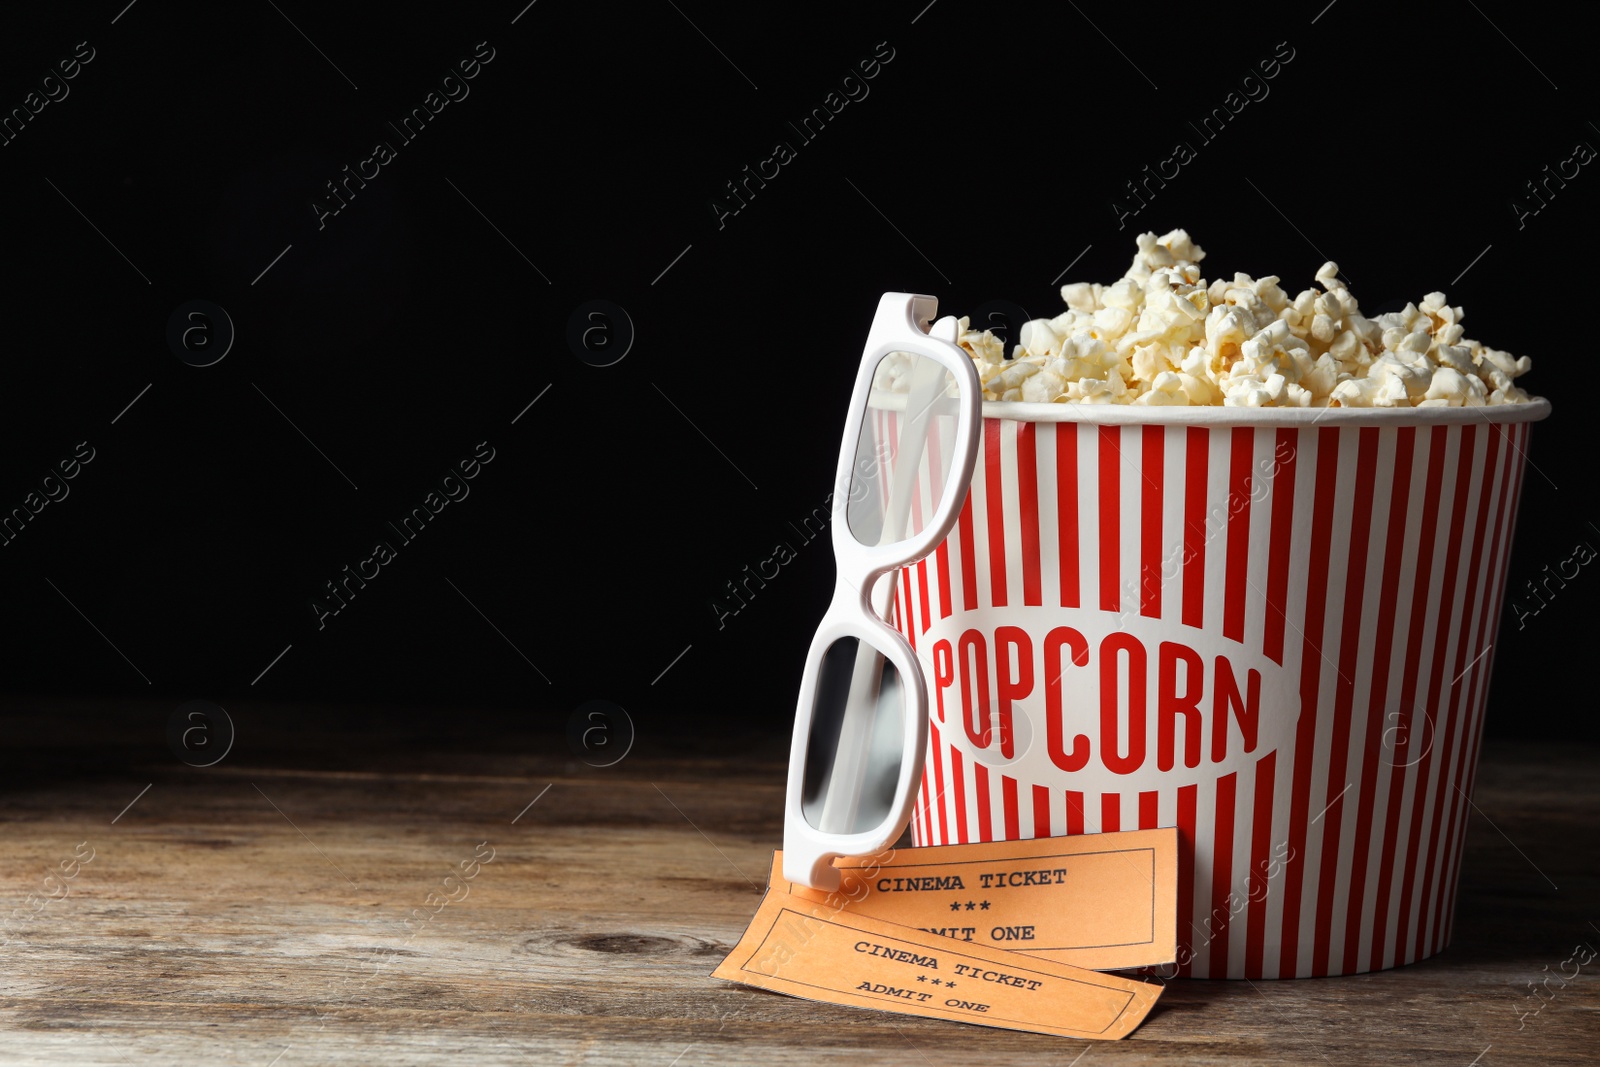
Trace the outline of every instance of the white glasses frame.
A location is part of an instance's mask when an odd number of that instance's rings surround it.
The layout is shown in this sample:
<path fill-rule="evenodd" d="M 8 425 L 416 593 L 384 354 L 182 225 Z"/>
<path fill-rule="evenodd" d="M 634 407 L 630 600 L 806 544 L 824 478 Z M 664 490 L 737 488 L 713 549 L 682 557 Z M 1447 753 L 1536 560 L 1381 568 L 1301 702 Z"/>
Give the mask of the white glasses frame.
<path fill-rule="evenodd" d="M 967 496 L 978 451 L 982 398 L 981 384 L 969 353 L 957 346 L 958 323 L 948 316 L 927 327 L 938 311 L 935 297 L 888 292 L 880 299 L 860 364 L 842 440 L 832 504 L 832 541 L 837 573 L 834 594 L 810 646 L 800 686 L 790 758 L 785 813 L 783 876 L 791 882 L 830 892 L 839 888 L 840 878 L 833 857 L 869 855 L 893 844 L 909 821 L 917 784 L 922 778 L 928 735 L 928 698 L 925 677 L 907 640 L 885 621 L 898 569 L 929 555 L 949 533 Z M 847 512 L 859 442 L 879 361 L 892 352 L 905 352 L 935 361 L 954 376 L 960 397 L 950 476 L 928 523 L 912 536 L 873 546 L 862 544 L 849 529 Z M 823 657 L 832 645 L 849 637 L 876 651 L 896 669 L 903 687 L 903 752 L 893 800 L 883 821 L 869 830 L 853 833 L 824 832 L 809 824 L 802 809 L 806 760 Z M 857 708 L 847 708 L 839 748 L 864 745 Z M 852 717 L 857 719 L 856 738 L 849 737 Z M 915 462 L 903 467 L 914 475 Z"/>

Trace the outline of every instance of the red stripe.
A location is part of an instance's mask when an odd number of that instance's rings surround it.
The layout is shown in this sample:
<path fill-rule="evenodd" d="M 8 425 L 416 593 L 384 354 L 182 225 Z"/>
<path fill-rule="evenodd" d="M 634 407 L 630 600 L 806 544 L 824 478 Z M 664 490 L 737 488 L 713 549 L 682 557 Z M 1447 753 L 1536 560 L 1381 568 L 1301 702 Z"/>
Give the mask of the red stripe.
<path fill-rule="evenodd" d="M 948 538 L 939 543 L 935 554 L 939 591 L 940 619 L 949 618 L 953 610 L 950 580 L 949 543 Z"/>
<path fill-rule="evenodd" d="M 1120 507 L 1119 446 L 1120 426 L 1100 426 L 1098 437 L 1098 489 L 1099 503 L 1098 526 L 1098 546 L 1101 610 L 1115 612 L 1120 610 L 1120 591 L 1118 587 L 1120 571 Z"/>
<path fill-rule="evenodd" d="M 1231 434 L 1229 485 L 1223 630 L 1224 636 L 1236 641 L 1243 641 L 1246 595 L 1249 590 L 1248 565 L 1254 431 L 1249 427 L 1235 427 Z"/>
<path fill-rule="evenodd" d="M 965 843 L 972 840 L 967 833 L 966 799 L 966 783 L 961 750 L 952 744 L 951 751 L 953 792 L 956 814 L 956 839 L 958 843 Z"/>
<path fill-rule="evenodd" d="M 1251 863 L 1246 884 L 1248 903 L 1246 939 L 1246 974 L 1266 978 L 1264 967 L 1265 932 L 1269 898 L 1272 887 L 1272 864 L 1283 859 L 1271 855 L 1276 752 L 1270 752 L 1256 762 L 1252 824 Z"/>
<path fill-rule="evenodd" d="M 1023 593 L 1025 605 L 1038 606 L 1042 604 L 1041 593 L 1037 466 L 1036 449 L 1036 423 L 1026 422 L 1019 424 L 1016 441 L 1017 446 L 1021 552 L 1023 567 Z"/>
<path fill-rule="evenodd" d="M 1001 441 L 1002 421 L 997 419 L 984 419 L 984 445 L 986 512 L 992 607 L 1004 607 L 1008 604 L 1004 517 L 1003 510 Z"/>
<path fill-rule="evenodd" d="M 1188 427 L 1186 438 L 1186 482 L 1184 512 L 1184 546 L 1182 604 L 1182 623 L 1198 628 L 1203 626 L 1205 564 L 1207 473 L 1209 446 L 1209 431 L 1203 427 Z"/>
<path fill-rule="evenodd" d="M 910 577 L 911 565 L 906 565 L 893 572 L 886 580 L 892 581 L 893 604 L 888 622 L 910 640 L 914 632 L 915 617 L 910 608 Z"/>
<path fill-rule="evenodd" d="M 1507 582 L 1507 574 L 1515 539 L 1514 534 L 1520 503 L 1522 482 L 1526 472 L 1526 460 L 1511 462 L 1512 449 L 1508 449 L 1507 460 L 1511 465 L 1508 477 L 1509 511 L 1503 527 L 1504 538 L 1503 551 L 1494 573 L 1495 591 L 1493 607 L 1488 617 L 1500 621 Z M 1495 658 L 1492 650 L 1485 658 L 1478 700 L 1477 725 L 1465 792 L 1468 799 L 1474 795 L 1476 771 L 1483 732 L 1484 714 L 1482 703 L 1486 698 Z M 1509 441 L 1519 458 L 1525 457 L 1532 423 L 1511 426 Z M 1452 877 L 1450 900 L 1455 901 L 1460 872 L 1460 857 L 1458 852 L 1456 868 Z M 1452 907 L 1445 931 L 1445 945 L 1453 938 L 1454 908 Z"/>
<path fill-rule="evenodd" d="M 1512 448 L 1506 447 L 1496 475 L 1492 458 L 1485 467 L 1498 486 L 1494 518 L 1490 528 L 1491 546 L 1480 598 L 1472 602 L 1478 607 L 1477 644 L 1484 647 L 1475 652 L 1461 710 L 1464 731 L 1454 779 L 1457 788 L 1452 790 L 1450 817 L 1444 843 L 1433 927 L 1434 952 L 1442 949 L 1449 922 L 1445 915 L 1453 913 L 1455 876 L 1458 872 L 1462 843 L 1457 834 L 1465 834 L 1466 807 L 1471 791 L 1460 789 L 1470 779 L 1475 768 L 1475 751 L 1482 720 L 1482 685 L 1489 676 L 1488 652 L 1492 650 L 1494 634 L 1488 629 L 1490 603 L 1496 600 L 1504 560 L 1500 555 L 1507 494 L 1510 487 Z M 1505 431 L 1497 425 L 1491 441 L 1491 457 Z M 1489 493 L 1495 487 L 1486 485 L 1484 492 Z"/>
<path fill-rule="evenodd" d="M 1475 441 L 1475 426 L 1440 428 L 1457 430 L 1460 441 L 1451 521 L 1447 529 L 1447 548 L 1441 599 L 1437 611 L 1436 639 L 1428 688 L 1430 710 L 1438 711 L 1440 686 L 1444 664 L 1448 622 L 1453 614 L 1455 587 L 1460 551 L 1460 532 L 1463 526 Z M 1415 955 L 1408 951 L 1411 907 L 1418 869 L 1424 865 L 1421 849 L 1422 822 L 1434 752 L 1438 750 L 1437 735 L 1439 724 L 1436 717 L 1434 743 L 1420 760 L 1413 795 L 1412 817 L 1397 925 L 1395 959 L 1397 964 L 1415 959 Z M 1418 934 L 1424 924 L 1419 910 Z"/>
<path fill-rule="evenodd" d="M 928 764 L 937 759 L 936 737 L 930 733 L 929 744 L 929 751 L 926 756 L 922 781 L 922 813 L 923 827 L 919 843 L 922 846 L 930 846 L 935 843 L 933 832 L 933 819 L 931 807 L 930 777 L 927 771 Z"/>
<path fill-rule="evenodd" d="M 1193 952 L 1195 947 L 1195 931 L 1193 919 L 1195 837 L 1197 800 L 1197 785 L 1179 786 L 1177 793 L 1177 825 L 1179 829 L 1179 852 L 1177 898 L 1177 943 L 1179 950 L 1179 975 L 1187 977 L 1193 974 Z"/>
<path fill-rule="evenodd" d="M 1229 961 L 1229 927 L 1231 919 L 1232 867 L 1236 810 L 1237 772 L 1231 772 L 1217 780 L 1216 827 L 1214 840 L 1211 897 L 1212 905 L 1211 918 L 1217 921 L 1215 929 L 1207 927 L 1210 940 L 1209 973 L 1212 978 L 1227 977 Z"/>
<path fill-rule="evenodd" d="M 917 647 L 917 635 L 913 605 L 913 596 L 910 579 L 911 567 L 904 567 L 898 572 L 897 593 L 896 598 L 899 606 L 903 613 L 898 627 L 906 637 L 913 650 Z"/>
<path fill-rule="evenodd" d="M 1061 605 L 1065 607 L 1078 607 L 1080 602 L 1078 516 L 1078 426 L 1074 423 L 1060 423 L 1055 430 L 1057 482 L 1057 527 L 1059 532 L 1060 582 Z"/>
<path fill-rule="evenodd" d="M 1530 424 L 1501 426 L 1505 445 L 1501 470 L 1500 489 L 1493 529 L 1493 548 L 1484 577 L 1484 598 L 1478 626 L 1481 642 L 1491 642 L 1475 668 L 1469 701 L 1472 741 L 1464 775 L 1465 795 L 1461 797 L 1461 837 L 1466 833 L 1467 806 L 1475 779 L 1478 750 L 1482 735 L 1488 689 L 1493 676 L 1494 647 L 1496 643 L 1510 555 L 1510 545 L 1523 463 L 1517 440 Z M 1445 899 L 1452 902 L 1444 933 L 1447 943 L 1453 918 L 1453 902 L 1461 855 L 1460 843 L 1455 847 L 1451 889 Z"/>
<path fill-rule="evenodd" d="M 928 752 L 923 759 L 922 772 L 922 810 L 918 815 L 922 821 L 917 833 L 917 846 L 933 845 L 933 813 L 928 795 L 928 764 L 938 757 L 938 744 L 931 733 L 928 737 Z"/>
<path fill-rule="evenodd" d="M 921 797 L 919 808 L 916 813 L 917 827 L 914 844 L 920 848 L 932 844 L 931 831 L 931 823 L 929 817 L 929 796 L 928 777 L 925 772 L 922 777 L 920 792 Z"/>
<path fill-rule="evenodd" d="M 1278 431 L 1274 457 L 1275 471 L 1270 489 L 1273 495 L 1271 515 L 1264 637 L 1264 654 L 1280 666 L 1283 662 L 1283 655 L 1293 510 L 1297 430 L 1285 428 Z"/>
<path fill-rule="evenodd" d="M 978 609 L 974 523 L 974 505 L 973 496 L 970 491 L 959 515 L 958 523 L 962 577 L 963 604 L 964 610 L 970 611 Z"/>
<path fill-rule="evenodd" d="M 1455 662 L 1445 707 L 1449 716 L 1447 736 L 1453 737 L 1458 724 L 1462 730 L 1460 746 L 1453 769 L 1448 761 L 1454 749 L 1448 741 L 1442 753 L 1441 773 L 1436 784 L 1431 842 L 1424 878 L 1416 939 L 1419 957 L 1428 931 L 1437 932 L 1437 900 L 1433 897 L 1434 878 L 1450 843 L 1451 833 L 1439 837 L 1445 806 L 1450 805 L 1452 824 L 1459 794 L 1454 791 L 1461 778 L 1462 760 L 1465 754 L 1468 708 L 1458 700 L 1472 642 L 1471 616 L 1477 604 L 1483 549 L 1493 480 L 1499 452 L 1500 434 L 1489 433 L 1479 488 L 1478 508 L 1473 530 L 1472 552 L 1468 568 L 1468 581 L 1459 624 Z M 1431 903 L 1435 906 L 1434 923 L 1429 923 L 1427 911 Z M 1427 951 L 1434 952 L 1434 943 L 1429 942 Z M 1482 649 L 1473 649 L 1469 655 L 1476 656 Z"/>
<path fill-rule="evenodd" d="M 1142 473 L 1140 612 L 1147 617 L 1161 617 L 1162 576 L 1161 543 L 1163 517 L 1164 447 L 1166 427 L 1157 425 L 1143 427 L 1141 467 Z"/>
<path fill-rule="evenodd" d="M 1155 791 L 1144 791 L 1139 794 L 1139 829 L 1143 830 L 1154 829 L 1159 826 L 1159 793 Z"/>
<path fill-rule="evenodd" d="M 1362 759 L 1361 778 L 1349 882 L 1342 970 L 1353 973 L 1359 969 L 1360 940 L 1364 927 L 1364 895 L 1370 854 L 1379 765 L 1383 754 L 1395 612 L 1401 568 L 1406 558 L 1404 542 L 1411 494 L 1411 472 L 1415 448 L 1415 427 L 1401 427 L 1397 431 L 1387 530 L 1384 542 L 1380 605 L 1376 618 L 1376 635 L 1370 646 L 1374 649 Z M 1382 941 L 1382 928 L 1374 927 L 1374 941 Z M 1393 767 L 1392 771 L 1403 775 L 1403 768 Z"/>
<path fill-rule="evenodd" d="M 1044 838 L 1052 836 L 1050 824 L 1050 800 L 1049 789 L 1042 785 L 1033 785 L 1032 790 L 1033 806 L 1034 838 Z"/>
<path fill-rule="evenodd" d="M 1101 832 L 1116 832 L 1120 830 L 1121 799 L 1120 794 L 1112 793 L 1102 793 L 1101 798 Z"/>
<path fill-rule="evenodd" d="M 1428 466 L 1422 488 L 1422 521 L 1415 564 L 1407 642 L 1395 734 L 1394 765 L 1390 785 L 1383 844 L 1379 851 L 1379 876 L 1374 904 L 1373 935 L 1369 964 L 1371 970 L 1383 968 L 1390 928 L 1388 919 L 1401 813 L 1413 739 L 1415 702 L 1437 530 L 1448 427 L 1438 425 L 1430 433 Z M 1431 747 L 1433 740 L 1432 718 L 1425 713 L 1418 739 Z M 1395 959 L 1397 964 L 1403 956 L 1403 933 L 1395 942 Z M 1413 803 L 1413 823 L 1420 819 L 1420 805 Z"/>
<path fill-rule="evenodd" d="M 1291 850 L 1298 861 L 1286 865 L 1279 977 L 1295 977 L 1298 971 L 1299 921 L 1306 868 L 1310 865 L 1305 852 L 1315 747 L 1320 673 L 1323 665 L 1321 646 L 1325 620 L 1328 567 L 1314 562 L 1308 572 L 1305 616 L 1301 630 L 1304 637 L 1300 685 L 1301 709 L 1296 731 L 1289 833 Z M 1326 427 L 1317 432 L 1317 465 L 1309 560 L 1328 561 L 1338 472 L 1338 428 Z"/>
<path fill-rule="evenodd" d="M 991 800 L 987 768 L 980 760 L 974 760 L 973 765 L 977 803 L 978 829 L 977 841 L 988 842 L 994 840 L 992 833 Z"/>
<path fill-rule="evenodd" d="M 1002 775 L 1002 789 L 1006 836 L 1006 840 L 1017 840 L 1021 838 L 1019 812 L 1018 784 L 1016 779 L 1008 775 Z"/>
<path fill-rule="evenodd" d="M 934 735 L 930 734 L 921 778 L 920 809 L 917 813 L 918 823 L 913 843 L 919 847 L 931 846 L 934 842 L 932 831 L 932 820 L 930 796 L 930 778 L 927 766 L 937 758 L 936 740 Z"/>
<path fill-rule="evenodd" d="M 1067 827 L 1066 831 L 1068 835 L 1080 835 L 1084 833 L 1084 818 L 1083 795 L 1081 791 L 1067 790 L 1065 794 L 1065 806 Z"/>
<path fill-rule="evenodd" d="M 1317 899 L 1312 974 L 1327 975 L 1331 948 L 1331 931 L 1335 893 L 1341 871 L 1340 848 L 1344 799 L 1351 787 L 1349 757 L 1354 681 L 1359 653 L 1367 566 L 1370 544 L 1375 475 L 1380 430 L 1370 426 L 1358 429 L 1356 474 L 1345 578 L 1344 601 L 1334 699 L 1333 723 L 1322 829 L 1321 867 Z"/>
<path fill-rule="evenodd" d="M 927 559 L 917 561 L 917 591 L 920 608 L 921 625 L 919 632 L 925 634 L 931 625 L 930 595 L 928 577 Z"/>
<path fill-rule="evenodd" d="M 934 816 L 935 828 L 940 844 L 950 844 L 944 812 L 943 795 L 945 790 L 942 753 L 943 748 L 937 726 L 930 722 L 929 726 L 932 746 L 935 792 L 932 808 Z"/>

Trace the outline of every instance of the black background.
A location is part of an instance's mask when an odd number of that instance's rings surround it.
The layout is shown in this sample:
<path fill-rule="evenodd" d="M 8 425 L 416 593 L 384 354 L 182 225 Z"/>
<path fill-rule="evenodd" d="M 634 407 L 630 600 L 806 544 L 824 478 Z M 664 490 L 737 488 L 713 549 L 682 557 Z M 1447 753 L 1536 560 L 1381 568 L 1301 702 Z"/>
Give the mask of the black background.
<path fill-rule="evenodd" d="M 0 683 L 14 709 L 107 699 L 160 736 L 170 708 L 203 697 L 249 718 L 291 701 L 372 707 L 393 724 L 454 729 L 474 710 L 555 730 L 587 699 L 620 703 L 646 735 L 688 742 L 740 732 L 788 733 L 804 647 L 832 589 L 832 552 L 819 538 L 722 627 L 711 603 L 827 497 L 849 389 L 877 296 L 888 289 L 936 294 L 945 313 L 1007 298 L 1042 316 L 1062 310 L 1055 279 L 1114 281 L 1128 265 L 1137 232 L 1184 226 L 1207 251 L 1206 275 L 1278 273 L 1293 294 L 1333 257 L 1370 315 L 1439 289 L 1467 309 L 1467 335 L 1535 360 L 1523 384 L 1556 405 L 1534 434 L 1491 698 L 1490 735 L 1600 737 L 1589 709 L 1597 577 L 1586 568 L 1519 627 L 1508 601 L 1583 540 L 1600 546 L 1591 449 L 1579 444 L 1591 396 L 1594 164 L 1520 223 L 1511 203 L 1526 182 L 1600 138 L 1590 84 L 1593 27 L 1504 0 L 1398 5 L 1345 0 L 1227 10 L 1184 5 L 808 4 L 491 4 L 199 5 L 113 2 L 8 10 L 0 50 L 0 109 L 10 110 L 83 40 L 96 56 L 0 155 L 6 355 L 0 370 L 0 512 L 13 508 L 82 440 L 96 459 L 0 553 L 5 626 Z M 496 459 L 322 630 L 311 602 L 482 440 Z M 195 298 L 225 307 L 238 333 L 228 357 L 205 369 L 184 364 L 165 340 L 172 310 Z M 637 336 L 621 363 L 591 367 L 568 346 L 568 316 L 591 298 L 625 307 Z M 483 40 L 495 56 L 409 145 L 389 129 Z M 1190 129 L 1282 43 L 1294 57 L 1210 144 Z M 894 56 L 813 142 L 790 129 L 885 41 Z M 320 229 L 311 202 L 384 139 L 398 157 Z M 1111 202 L 1182 139 L 1198 155 L 1122 228 Z M 710 202 L 782 140 L 798 157 L 721 226 Z"/>

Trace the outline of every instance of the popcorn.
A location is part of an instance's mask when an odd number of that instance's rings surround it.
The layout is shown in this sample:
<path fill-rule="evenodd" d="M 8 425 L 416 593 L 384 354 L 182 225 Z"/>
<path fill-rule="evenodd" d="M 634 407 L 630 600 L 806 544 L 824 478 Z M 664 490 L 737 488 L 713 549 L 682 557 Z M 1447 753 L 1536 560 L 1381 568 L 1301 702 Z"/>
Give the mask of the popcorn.
<path fill-rule="evenodd" d="M 975 362 L 986 400 L 1062 403 L 1330 407 L 1408 407 L 1477 406 L 1527 402 L 1530 398 L 1514 381 L 1531 368 L 1531 362 L 1464 337 L 1461 306 L 1451 306 L 1443 292 L 1432 292 L 1398 312 L 1366 318 L 1331 261 L 1316 270 L 1316 285 L 1291 296 L 1273 275 L 1257 279 L 1242 273 L 1208 282 L 1199 271 L 1205 252 L 1180 228 L 1161 236 L 1141 233 L 1129 271 L 1112 284 L 1077 282 L 1061 286 L 1064 313 L 1023 323 L 1012 353 L 989 331 L 972 331 L 969 319 L 961 318 L 958 342 Z M 880 373 L 879 387 L 904 392 L 904 374 Z"/>
<path fill-rule="evenodd" d="M 1061 337 L 1055 331 L 1048 320 L 1036 319 L 1023 324 L 1020 330 L 1022 348 L 1030 355 L 1041 357 L 1057 353 L 1061 342 Z"/>

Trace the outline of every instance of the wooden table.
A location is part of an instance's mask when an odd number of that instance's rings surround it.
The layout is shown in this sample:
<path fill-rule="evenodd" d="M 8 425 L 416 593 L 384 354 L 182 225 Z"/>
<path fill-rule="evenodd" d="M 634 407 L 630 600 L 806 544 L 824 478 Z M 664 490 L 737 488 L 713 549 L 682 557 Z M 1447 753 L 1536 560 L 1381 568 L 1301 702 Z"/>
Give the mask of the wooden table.
<path fill-rule="evenodd" d="M 1558 1064 L 1596 1061 L 1599 959 L 1553 993 L 1536 1016 L 1529 986 L 1557 973 L 1579 941 L 1598 946 L 1596 751 L 1563 746 L 1485 745 L 1453 947 L 1432 961 L 1369 976 L 1286 982 L 1171 982 L 1153 1015 L 1125 1042 L 1096 1044 L 808 1003 L 707 978 L 752 915 L 780 831 L 785 738 L 723 734 L 693 750 L 643 723 L 636 751 L 609 769 L 575 761 L 564 738 L 532 733 L 510 718 L 451 713 L 397 730 L 380 710 L 233 708 L 241 738 L 226 760 L 206 770 L 180 764 L 159 741 L 168 707 L 21 705 L 2 710 L 8 728 L 0 795 L 0 939 L 0 1063 L 275 1065 L 332 1064 L 849 1064 L 1293 1063 Z"/>

